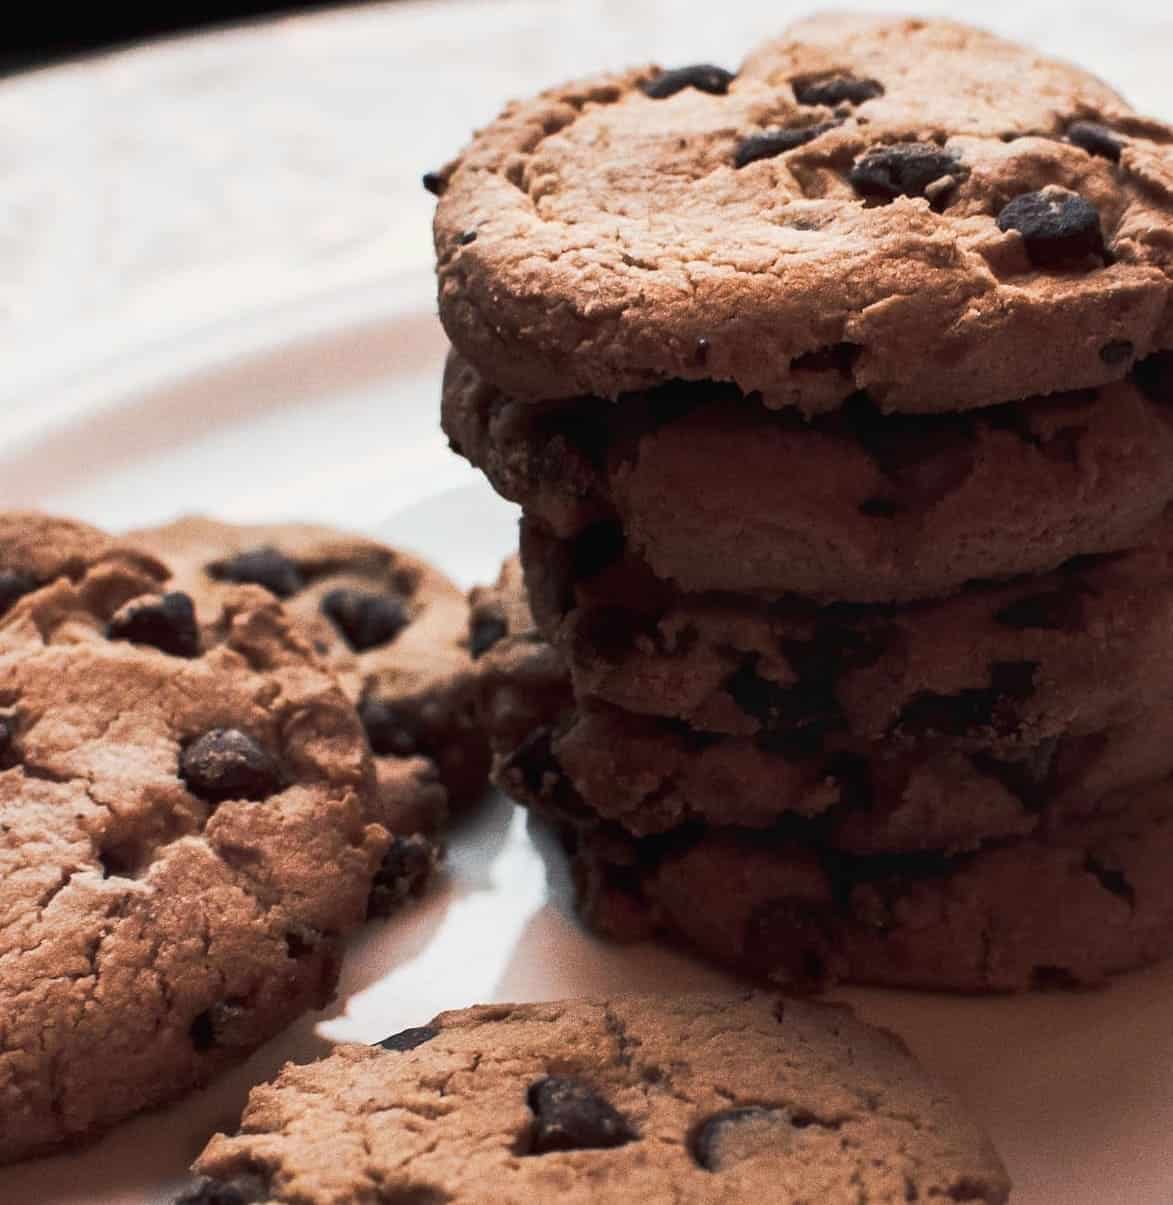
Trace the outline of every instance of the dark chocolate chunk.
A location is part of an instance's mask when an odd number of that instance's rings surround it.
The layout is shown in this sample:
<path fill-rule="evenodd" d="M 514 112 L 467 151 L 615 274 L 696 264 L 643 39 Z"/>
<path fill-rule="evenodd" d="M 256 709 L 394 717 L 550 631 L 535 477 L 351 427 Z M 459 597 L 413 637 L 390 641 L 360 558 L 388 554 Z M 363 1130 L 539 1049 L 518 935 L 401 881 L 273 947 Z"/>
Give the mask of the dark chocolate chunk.
<path fill-rule="evenodd" d="M 578 1080 L 566 1077 L 548 1077 L 534 1083 L 529 1090 L 526 1101 L 535 1115 L 529 1138 L 528 1153 L 538 1155 L 550 1152 L 615 1148 L 635 1140 L 637 1136 L 629 1123 L 619 1112 L 588 1085 Z"/>
<path fill-rule="evenodd" d="M 459 236 L 458 243 L 462 246 L 466 246 L 476 241 L 479 233 L 475 230 L 466 230 Z"/>
<path fill-rule="evenodd" d="M 470 626 L 470 654 L 474 660 L 480 658 L 508 634 L 508 626 L 503 615 L 497 614 L 474 616 Z"/>
<path fill-rule="evenodd" d="M 430 1026 L 420 1026 L 405 1029 L 382 1040 L 377 1044 L 387 1051 L 396 1052 L 408 1052 L 430 1041 L 438 1035 L 440 1031 Z"/>
<path fill-rule="evenodd" d="M 444 175 L 438 172 L 427 172 L 422 177 L 422 183 L 424 188 L 433 195 L 438 197 L 442 195 L 446 187 L 447 181 Z"/>
<path fill-rule="evenodd" d="M 775 1149 L 785 1149 L 790 1137 L 791 1122 L 789 1114 L 785 1110 L 756 1106 L 746 1106 L 722 1111 L 706 1119 L 694 1132 L 691 1145 L 693 1157 L 700 1166 L 709 1172 L 719 1172 L 740 1162 L 755 1149 L 767 1144 Z"/>
<path fill-rule="evenodd" d="M 420 894 L 428 882 L 436 863 L 436 852 L 434 844 L 421 834 L 394 835 L 373 880 L 368 903 L 368 917 L 389 915 L 410 898 Z"/>
<path fill-rule="evenodd" d="M 1061 589 L 1041 592 L 1018 599 L 999 609 L 994 616 L 995 621 L 1004 626 L 1017 629 L 1069 630 L 1078 627 L 1082 619 L 1083 607 L 1080 592 L 1075 589 Z"/>
<path fill-rule="evenodd" d="M 874 79 L 859 79 L 843 73 L 819 78 L 791 81 L 795 97 L 800 104 L 834 106 L 842 104 L 859 104 L 884 94 L 884 86 Z"/>
<path fill-rule="evenodd" d="M 0 615 L 6 613 L 19 598 L 34 591 L 38 584 L 32 576 L 21 571 L 9 570 L 0 570 Z"/>
<path fill-rule="evenodd" d="M 1003 232 L 1016 231 L 1021 235 L 1029 258 L 1038 267 L 1049 268 L 1075 264 L 1092 256 L 1104 257 L 1105 248 L 1098 210 L 1079 194 L 1052 187 L 1045 191 L 1024 194 L 1009 202 L 1000 212 L 997 219 L 998 228 Z"/>
<path fill-rule="evenodd" d="M 696 64 L 666 71 L 641 85 L 642 91 L 651 99 L 665 99 L 689 87 L 714 95 L 725 95 L 735 76 L 721 67 L 708 64 Z"/>
<path fill-rule="evenodd" d="M 838 126 L 839 122 L 828 122 L 793 128 L 777 127 L 749 135 L 738 144 L 734 152 L 734 166 L 739 169 L 757 161 L 778 156 L 807 143 Z"/>
<path fill-rule="evenodd" d="M 1134 345 L 1128 340 L 1113 340 L 1102 346 L 1100 350 L 1100 358 L 1105 364 L 1112 365 L 1123 363 L 1131 359 L 1134 353 Z"/>
<path fill-rule="evenodd" d="M 611 565 L 623 555 L 625 542 L 622 526 L 617 522 L 600 522 L 588 528 L 578 536 L 574 542 L 572 553 L 572 572 L 575 579 L 583 581 L 593 578 Z"/>
<path fill-rule="evenodd" d="M 255 1205 L 269 1198 L 269 1188 L 260 1176 L 249 1174 L 226 1181 L 203 1178 L 176 1198 L 174 1205 Z"/>
<path fill-rule="evenodd" d="M 0 715 L 0 768 L 6 768 L 8 760 L 14 752 L 15 738 L 15 721 L 13 717 Z"/>
<path fill-rule="evenodd" d="M 193 603 L 189 595 L 182 592 L 170 592 L 157 601 L 130 604 L 114 617 L 107 628 L 108 639 L 150 646 L 172 656 L 194 658 L 200 654 L 200 636 Z"/>
<path fill-rule="evenodd" d="M 1125 143 L 1123 139 L 1108 127 L 1099 123 L 1087 121 L 1076 121 L 1067 126 L 1066 135 L 1068 141 L 1092 155 L 1099 156 L 1114 162 L 1118 162 Z"/>
<path fill-rule="evenodd" d="M 369 698 L 360 702 L 359 713 L 372 750 L 376 755 L 387 756 L 410 757 L 419 751 L 418 734 L 408 715 L 382 700 Z"/>
<path fill-rule="evenodd" d="M 207 571 L 213 579 L 244 584 L 254 584 L 265 588 L 280 598 L 288 598 L 303 589 L 305 584 L 303 576 L 296 563 L 274 548 L 266 547 L 243 552 L 231 558 L 208 565 Z"/>
<path fill-rule="evenodd" d="M 1149 356 L 1135 365 L 1132 372 L 1132 378 L 1135 384 L 1150 401 L 1162 404 L 1173 404 L 1173 351 L 1162 351 Z"/>
<path fill-rule="evenodd" d="M 409 624 L 409 615 L 403 600 L 396 595 L 363 591 L 349 588 L 339 588 L 329 592 L 322 599 L 320 609 L 334 624 L 354 651 L 360 652 L 390 643 Z"/>
<path fill-rule="evenodd" d="M 834 978 L 836 945 L 832 918 L 825 908 L 811 901 L 798 899 L 779 899 L 760 906 L 749 917 L 743 935 L 743 956 L 748 966 L 762 972 L 794 989 L 820 988 Z"/>
<path fill-rule="evenodd" d="M 991 666 L 991 686 L 987 688 L 967 688 L 949 695 L 926 691 L 918 693 L 903 707 L 897 726 L 909 735 L 919 736 L 931 733 L 959 737 L 985 727 L 1001 728 L 1012 719 L 1012 701 L 1029 699 L 1034 690 L 1034 676 L 1038 666 L 1036 662 L 998 662 Z"/>
<path fill-rule="evenodd" d="M 850 169 L 849 180 L 859 194 L 871 198 L 891 199 L 903 195 L 913 197 L 924 196 L 928 186 L 944 177 L 959 177 L 966 170 L 957 156 L 933 144 L 913 142 L 875 147 L 858 158 Z"/>
<path fill-rule="evenodd" d="M 711 346 L 710 340 L 704 337 L 701 337 L 696 340 L 694 359 L 698 365 L 703 366 L 708 362 Z"/>
<path fill-rule="evenodd" d="M 281 776 L 275 760 L 254 739 L 238 729 L 214 729 L 197 738 L 183 750 L 180 757 L 179 774 L 193 794 L 209 802 L 219 802 L 231 799 L 262 800 L 280 788 Z"/>
<path fill-rule="evenodd" d="M 844 376 L 849 376 L 863 349 L 860 345 L 847 342 L 840 342 L 802 354 L 791 361 L 790 367 L 793 372 L 813 372 L 836 371 Z"/>

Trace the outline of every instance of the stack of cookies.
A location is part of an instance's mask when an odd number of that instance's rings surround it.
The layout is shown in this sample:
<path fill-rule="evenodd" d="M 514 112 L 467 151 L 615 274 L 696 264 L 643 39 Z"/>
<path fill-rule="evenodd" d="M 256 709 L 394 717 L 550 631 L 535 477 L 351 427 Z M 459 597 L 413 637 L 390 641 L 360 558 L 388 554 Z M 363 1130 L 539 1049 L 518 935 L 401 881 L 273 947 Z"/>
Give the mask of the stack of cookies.
<path fill-rule="evenodd" d="M 558 819 L 574 850 L 584 914 L 601 930 L 626 938 L 666 930 L 719 958 L 790 982 L 828 978 L 981 991 L 1091 981 L 1166 954 L 1173 940 L 1173 464 L 1173 128 L 1138 115 L 1096 78 L 975 30 L 947 22 L 818 17 L 754 52 L 736 75 L 715 67 L 647 68 L 575 83 L 512 106 L 434 178 L 441 315 L 454 346 L 444 385 L 444 425 L 453 445 L 524 509 L 521 558 L 534 632 L 514 572 L 479 607 L 483 677 L 500 781 L 533 809 Z"/>

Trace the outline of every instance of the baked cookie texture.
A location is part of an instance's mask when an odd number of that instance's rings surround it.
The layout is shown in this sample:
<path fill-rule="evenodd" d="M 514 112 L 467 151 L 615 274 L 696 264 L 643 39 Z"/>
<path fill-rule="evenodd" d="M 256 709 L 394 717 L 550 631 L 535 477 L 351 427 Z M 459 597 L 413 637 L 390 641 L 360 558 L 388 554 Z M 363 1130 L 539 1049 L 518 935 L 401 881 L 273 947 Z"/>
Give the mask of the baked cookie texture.
<path fill-rule="evenodd" d="M 1122 380 L 1136 361 L 1173 346 L 1170 231 L 1173 220 L 1173 129 L 1134 112 L 1110 87 L 1083 71 L 961 24 L 934 20 L 825 15 L 806 20 L 750 54 L 738 73 L 646 67 L 576 82 L 512 104 L 430 182 L 440 194 L 435 223 L 441 318 L 456 349 L 509 396 L 530 401 L 583 395 L 612 399 L 674 380 L 727 380 L 771 408 L 832 409 L 861 389 L 883 410 L 918 412 L 965 409 Z"/>
<path fill-rule="evenodd" d="M 94 1136 L 122 1118 L 181 1095 L 245 1056 L 304 1012 L 327 1004 L 336 982 L 341 938 L 402 887 L 404 854 L 377 819 L 372 762 L 355 708 L 272 595 L 249 585 L 225 587 L 218 606 L 199 615 L 189 596 L 171 589 L 167 567 L 139 548 L 68 521 L 8 513 L 0 518 L 0 1061 L 0 1163 Z"/>
<path fill-rule="evenodd" d="M 455 354 L 445 375 L 442 416 L 452 447 L 484 472 L 496 490 L 564 538 L 606 521 L 620 526 L 624 543 L 661 579 L 689 591 L 719 590 L 770 595 L 791 592 L 822 601 L 880 602 L 930 598 L 954 592 L 969 581 L 1050 571 L 1072 557 L 1134 546 L 1173 498 L 1173 358 L 1106 387 L 949 415 L 886 415 L 862 395 L 810 423 L 791 411 L 773 414 L 721 386 L 677 384 L 601 409 L 590 400 L 541 404 L 509 401 Z"/>
<path fill-rule="evenodd" d="M 442 824 L 449 804 L 456 811 L 478 800 L 486 789 L 489 757 L 485 739 L 474 722 L 472 665 L 468 643 L 469 604 L 462 592 L 446 577 L 418 557 L 358 535 L 307 523 L 233 524 L 189 516 L 162 527 L 133 533 L 133 540 L 165 557 L 175 572 L 174 583 L 191 594 L 200 608 L 214 608 L 234 583 L 249 582 L 273 592 L 357 705 L 375 755 L 376 771 L 389 822 L 396 831 L 435 830 Z"/>
<path fill-rule="evenodd" d="M 927 1078 L 897 1037 L 863 1024 L 846 1008 L 749 994 L 742 996 L 629 997 L 524 1005 L 492 1005 L 445 1013 L 374 1048 L 345 1046 L 318 1064 L 286 1067 L 274 1083 L 254 1089 L 237 1135 L 216 1135 L 195 1164 L 206 1179 L 181 1199 L 187 1205 L 222 1202 L 316 1205 L 390 1201 L 468 1204 L 533 1201 L 727 1203 L 814 1200 L 829 1203 L 937 1200 L 1004 1202 L 1010 1186 L 996 1152 L 950 1094 Z"/>
<path fill-rule="evenodd" d="M 593 534 L 580 541 L 558 541 L 541 522 L 522 520 L 522 551 L 537 624 L 563 655 L 573 675 L 575 692 L 641 715 L 663 716 L 709 732 L 755 737 L 798 729 L 892 743 L 896 751 L 929 740 L 939 746 L 1005 754 L 1068 735 L 1082 736 L 1116 726 L 1163 705 L 1173 681 L 1173 514 L 1165 514 L 1144 533 L 1136 548 L 1109 555 L 1076 557 L 1051 573 L 992 583 L 976 583 L 946 599 L 892 606 L 816 605 L 795 596 L 765 599 L 720 592 L 694 594 L 674 589 L 657 580 L 637 557 L 618 549 L 614 561 L 600 565 Z"/>
<path fill-rule="evenodd" d="M 598 933 L 625 941 L 669 933 L 718 961 L 795 986 L 820 986 L 839 980 L 965 991 L 1011 991 L 1057 984 L 1090 984 L 1173 952 L 1173 904 L 1164 885 L 1173 781 L 1167 708 L 1158 705 L 1118 728 L 1060 737 L 999 755 L 979 745 L 951 749 L 937 736 L 903 748 L 897 741 L 861 742 L 793 718 L 767 739 L 721 736 L 661 716 L 633 714 L 574 692 L 564 660 L 516 610 L 516 625 L 480 660 L 481 713 L 496 751 L 494 777 L 503 790 L 557 827 L 571 853 L 582 916 Z M 501 590 L 517 590 L 514 572 L 505 570 Z M 765 915 L 772 917 L 768 937 L 759 932 Z"/>

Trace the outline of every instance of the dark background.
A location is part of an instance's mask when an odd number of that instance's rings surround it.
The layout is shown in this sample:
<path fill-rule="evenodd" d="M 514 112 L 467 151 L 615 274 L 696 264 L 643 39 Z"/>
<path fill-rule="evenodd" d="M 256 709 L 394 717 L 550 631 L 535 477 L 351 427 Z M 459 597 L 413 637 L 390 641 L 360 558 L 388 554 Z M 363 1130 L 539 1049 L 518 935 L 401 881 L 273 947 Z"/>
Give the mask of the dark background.
<path fill-rule="evenodd" d="M 19 12 L 10 11 L 0 38 L 0 71 L 8 72 L 45 65 L 69 57 L 162 35 L 191 30 L 204 26 L 257 18 L 272 13 L 310 10 L 331 7 L 328 3 L 298 3 L 294 0 L 271 4 L 254 0 L 205 0 L 201 4 L 163 1 L 149 6 L 100 2 L 74 5 L 30 2 L 19 5 Z"/>

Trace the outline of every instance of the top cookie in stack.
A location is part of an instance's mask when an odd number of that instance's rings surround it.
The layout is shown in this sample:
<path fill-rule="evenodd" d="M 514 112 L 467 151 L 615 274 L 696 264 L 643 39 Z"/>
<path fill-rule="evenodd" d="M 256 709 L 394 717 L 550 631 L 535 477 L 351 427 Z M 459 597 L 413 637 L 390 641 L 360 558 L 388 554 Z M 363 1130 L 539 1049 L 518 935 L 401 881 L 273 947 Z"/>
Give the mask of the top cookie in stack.
<path fill-rule="evenodd" d="M 607 915 L 642 913 L 715 953 L 780 975 L 1003 989 L 1058 977 L 1086 981 L 1161 954 L 1173 941 L 1173 894 L 1158 871 L 1173 842 L 1173 756 L 1159 726 L 1173 692 L 1168 552 L 1173 518 L 1173 129 L 1138 115 L 1095 77 L 956 23 L 837 16 L 812 19 L 752 54 L 736 76 L 709 65 L 599 77 L 512 106 L 428 185 L 440 194 L 436 223 L 441 315 L 454 345 L 444 385 L 443 421 L 453 445 L 524 509 L 522 555 L 529 600 L 543 636 L 565 656 L 574 690 L 523 701 L 534 675 L 502 659 L 485 679 L 532 722 L 528 736 L 498 737 L 499 777 L 528 803 L 571 823 L 589 900 L 626 895 Z"/>
<path fill-rule="evenodd" d="M 767 407 L 827 411 L 862 389 L 880 409 L 907 412 L 955 411 L 1123 380 L 1138 359 L 1173 345 L 1170 128 L 1135 114 L 1111 88 L 1081 71 L 973 29 L 947 22 L 823 15 L 753 52 L 736 76 L 714 67 L 643 68 L 575 83 L 511 106 L 429 184 L 442 194 L 435 218 L 441 317 L 455 347 L 488 379 L 514 397 L 533 401 L 590 394 L 610 399 L 672 380 L 729 381 Z"/>

